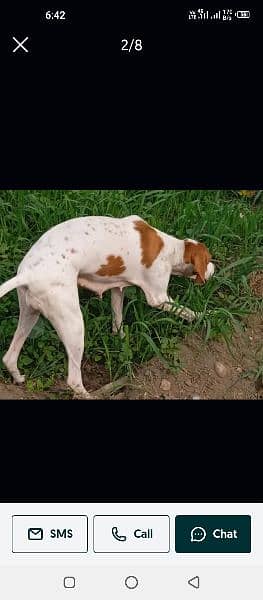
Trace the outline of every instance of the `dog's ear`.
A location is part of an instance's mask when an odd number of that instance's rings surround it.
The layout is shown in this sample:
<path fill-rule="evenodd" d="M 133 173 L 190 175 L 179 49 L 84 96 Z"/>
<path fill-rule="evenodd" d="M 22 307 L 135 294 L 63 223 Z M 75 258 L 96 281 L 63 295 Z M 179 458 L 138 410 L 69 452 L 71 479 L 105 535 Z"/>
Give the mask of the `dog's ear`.
<path fill-rule="evenodd" d="M 195 281 L 198 285 L 199 284 L 205 283 L 205 276 L 207 265 L 207 261 L 205 256 L 203 252 L 199 252 L 199 253 L 196 252 L 193 257 L 193 262 L 195 271 L 197 274 Z"/>
<path fill-rule="evenodd" d="M 184 259 L 187 263 L 191 262 L 193 264 L 194 270 L 197 275 L 195 282 L 199 284 L 205 283 L 205 276 L 208 263 L 211 257 L 205 245 L 201 243 L 197 243 L 185 241 L 185 254 Z"/>

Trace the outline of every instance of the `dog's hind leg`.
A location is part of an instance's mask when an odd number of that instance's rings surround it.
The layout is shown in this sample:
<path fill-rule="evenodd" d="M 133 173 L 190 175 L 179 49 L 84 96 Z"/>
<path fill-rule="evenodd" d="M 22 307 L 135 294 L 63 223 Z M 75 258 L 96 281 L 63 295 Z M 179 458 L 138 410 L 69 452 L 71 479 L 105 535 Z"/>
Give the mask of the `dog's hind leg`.
<path fill-rule="evenodd" d="M 13 377 L 14 381 L 19 384 L 24 382 L 25 377 L 20 372 L 17 365 L 18 358 L 23 345 L 35 324 L 38 320 L 40 313 L 26 303 L 26 290 L 22 287 L 17 290 L 19 302 L 20 312 L 18 324 L 17 328 L 10 346 L 7 352 L 3 358 L 3 362 L 7 369 Z"/>
<path fill-rule="evenodd" d="M 81 374 L 81 362 L 84 350 L 84 327 L 83 318 L 79 303 L 78 290 L 76 285 L 73 284 L 69 285 L 63 285 L 63 287 L 54 287 L 45 294 L 45 299 L 43 296 L 43 315 L 50 321 L 64 345 L 68 358 L 68 375 L 67 382 L 69 386 L 75 393 L 75 397 L 80 398 L 89 399 L 91 396 L 84 387 Z"/>
<path fill-rule="evenodd" d="M 112 288 L 111 291 L 111 296 L 112 318 L 112 333 L 115 334 L 119 332 L 120 337 L 123 338 L 125 334 L 124 335 L 122 323 L 123 315 L 123 305 L 124 291 L 119 288 Z"/>

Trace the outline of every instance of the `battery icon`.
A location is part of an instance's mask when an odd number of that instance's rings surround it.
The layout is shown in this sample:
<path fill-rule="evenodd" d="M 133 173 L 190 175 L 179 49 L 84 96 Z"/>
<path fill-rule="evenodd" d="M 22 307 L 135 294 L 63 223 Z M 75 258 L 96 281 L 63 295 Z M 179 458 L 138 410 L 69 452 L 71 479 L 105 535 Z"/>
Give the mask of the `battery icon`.
<path fill-rule="evenodd" d="M 250 17 L 250 11 L 248 10 L 240 10 L 236 12 L 235 15 L 238 18 L 245 19 L 249 19 Z"/>

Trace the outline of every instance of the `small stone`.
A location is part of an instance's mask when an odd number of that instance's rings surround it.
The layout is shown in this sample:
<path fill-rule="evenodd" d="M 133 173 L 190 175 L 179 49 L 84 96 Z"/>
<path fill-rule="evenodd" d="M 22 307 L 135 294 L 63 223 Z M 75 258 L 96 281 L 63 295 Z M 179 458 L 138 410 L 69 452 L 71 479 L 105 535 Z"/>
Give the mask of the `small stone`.
<path fill-rule="evenodd" d="M 192 386 L 192 381 L 188 380 L 190 379 L 185 379 L 184 382 L 185 385 L 188 386 Z"/>
<path fill-rule="evenodd" d="M 160 386 L 160 389 L 163 391 L 169 392 L 171 388 L 171 384 L 170 381 L 166 379 L 162 379 Z"/>
<path fill-rule="evenodd" d="M 199 395 L 195 394 L 194 394 L 192 398 L 194 400 L 200 400 L 201 398 Z"/>
<path fill-rule="evenodd" d="M 222 378 L 224 378 L 227 374 L 227 368 L 223 365 L 224 364 L 218 361 L 215 361 L 214 368 L 217 374 Z"/>
<path fill-rule="evenodd" d="M 243 371 L 242 367 L 237 367 L 237 369 L 236 369 L 238 373 L 242 373 L 242 369 Z"/>

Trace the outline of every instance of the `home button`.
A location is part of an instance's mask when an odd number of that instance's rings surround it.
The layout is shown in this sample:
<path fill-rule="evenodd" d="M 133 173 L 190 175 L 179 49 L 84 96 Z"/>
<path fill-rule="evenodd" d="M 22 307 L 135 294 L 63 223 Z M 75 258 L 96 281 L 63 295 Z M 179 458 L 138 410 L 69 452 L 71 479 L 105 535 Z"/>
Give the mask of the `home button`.
<path fill-rule="evenodd" d="M 126 577 L 125 582 L 125 586 L 129 589 L 135 589 L 138 585 L 139 582 L 138 581 L 137 577 L 133 576 L 129 575 L 131 576 Z"/>

